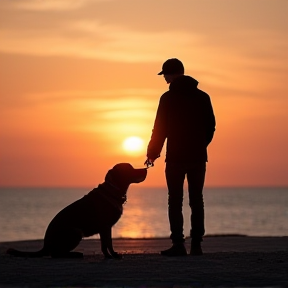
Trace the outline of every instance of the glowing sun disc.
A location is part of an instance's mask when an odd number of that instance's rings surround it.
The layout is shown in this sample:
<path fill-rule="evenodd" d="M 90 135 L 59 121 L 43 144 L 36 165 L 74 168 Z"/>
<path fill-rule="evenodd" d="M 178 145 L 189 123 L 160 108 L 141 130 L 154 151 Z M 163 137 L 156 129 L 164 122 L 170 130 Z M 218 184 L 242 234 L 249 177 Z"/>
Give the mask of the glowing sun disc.
<path fill-rule="evenodd" d="M 123 149 L 129 152 L 138 152 L 142 150 L 144 146 L 143 140 L 139 137 L 135 136 L 131 136 L 131 137 L 126 138 L 123 143 Z"/>

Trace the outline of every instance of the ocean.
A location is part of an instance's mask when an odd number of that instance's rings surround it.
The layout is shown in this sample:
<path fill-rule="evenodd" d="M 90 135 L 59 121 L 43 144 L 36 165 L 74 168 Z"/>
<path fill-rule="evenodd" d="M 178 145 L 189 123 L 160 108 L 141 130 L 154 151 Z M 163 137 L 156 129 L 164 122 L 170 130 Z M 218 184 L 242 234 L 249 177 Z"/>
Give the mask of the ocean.
<path fill-rule="evenodd" d="M 206 235 L 215 235 L 238 234 L 252 236 L 288 236 L 288 188 L 204 188 L 204 194 Z M 0 188 L 0 242 L 24 240 L 43 239 L 46 228 L 53 217 L 64 207 L 88 193 L 90 189 L 84 188 Z M 169 237 L 170 233 L 167 212 L 167 188 L 143 188 L 131 185 L 128 191 L 128 200 L 124 207 L 124 211 L 122 217 L 114 227 L 112 231 L 113 238 L 125 237 L 134 238 Z M 190 229 L 190 211 L 187 191 L 185 191 L 183 204 L 184 224 L 184 233 L 188 238 Z M 98 234 L 91 238 L 99 238 Z"/>

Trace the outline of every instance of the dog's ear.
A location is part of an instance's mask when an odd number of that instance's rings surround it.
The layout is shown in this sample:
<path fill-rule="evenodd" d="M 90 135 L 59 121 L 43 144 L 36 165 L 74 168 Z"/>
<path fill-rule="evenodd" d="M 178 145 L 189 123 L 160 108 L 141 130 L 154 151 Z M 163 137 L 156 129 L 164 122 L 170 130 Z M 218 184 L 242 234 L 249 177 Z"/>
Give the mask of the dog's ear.
<path fill-rule="evenodd" d="M 113 169 L 112 169 L 108 170 L 108 171 L 105 177 L 105 182 L 112 182 L 113 176 Z"/>
<path fill-rule="evenodd" d="M 115 169 L 114 167 L 108 171 L 105 177 L 105 182 L 107 182 L 114 185 L 115 186 L 119 188 L 122 187 L 123 181 L 121 173 L 119 173 L 118 169 Z"/>

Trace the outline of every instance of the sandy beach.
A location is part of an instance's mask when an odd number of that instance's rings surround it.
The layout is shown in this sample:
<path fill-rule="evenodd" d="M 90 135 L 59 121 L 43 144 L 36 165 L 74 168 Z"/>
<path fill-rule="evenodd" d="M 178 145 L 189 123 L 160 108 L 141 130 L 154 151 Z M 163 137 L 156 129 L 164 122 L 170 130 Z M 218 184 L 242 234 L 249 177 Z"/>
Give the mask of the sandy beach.
<path fill-rule="evenodd" d="M 99 239 L 84 239 L 75 251 L 80 251 L 84 253 L 84 259 L 62 259 L 42 258 L 36 259 L 18 258 L 7 255 L 5 251 L 10 247 L 27 251 L 39 250 L 42 246 L 42 240 L 37 240 L 13 242 L 0 242 L 0 287 L 7 287 L 149 287 L 288 287 L 288 237 L 265 237 L 223 236 L 208 236 L 204 238 L 203 245 L 204 256 L 166 257 L 159 255 L 159 251 L 170 247 L 171 243 L 169 239 L 114 239 L 114 247 L 116 251 L 124 254 L 122 260 L 107 260 L 101 255 Z M 189 252 L 190 239 L 186 239 L 186 247 Z"/>

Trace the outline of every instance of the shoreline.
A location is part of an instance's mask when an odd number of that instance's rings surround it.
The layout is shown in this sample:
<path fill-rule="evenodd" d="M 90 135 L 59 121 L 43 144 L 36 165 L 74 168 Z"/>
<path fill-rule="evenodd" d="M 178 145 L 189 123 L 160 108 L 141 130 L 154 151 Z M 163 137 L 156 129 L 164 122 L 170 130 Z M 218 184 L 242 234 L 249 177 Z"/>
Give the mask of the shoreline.
<path fill-rule="evenodd" d="M 222 238 L 229 237 L 242 237 L 263 238 L 270 238 L 272 237 L 277 238 L 288 237 L 288 235 L 252 235 L 237 233 L 218 233 L 214 234 L 205 234 L 202 239 L 205 239 L 213 237 L 224 237 Z M 113 240 L 153 240 L 169 239 L 169 236 L 162 236 L 142 237 L 113 237 L 112 235 Z M 27 238 L 29 239 L 9 240 L 0 240 L 0 245 L 4 243 L 27 242 L 28 241 L 40 241 L 44 239 L 40 238 L 32 239 Z M 99 235 L 97 238 L 87 237 L 88 238 L 83 238 L 82 241 L 85 240 L 99 240 Z M 185 236 L 185 241 L 189 241 L 190 237 L 188 235 L 186 238 Z"/>
<path fill-rule="evenodd" d="M 84 259 L 53 259 L 49 257 L 43 258 L 19 258 L 4 254 L 9 247 L 27 251 L 35 251 L 42 248 L 43 240 L 35 240 L 4 242 L 0 242 L 0 287 L 28 287 L 32 286 L 51 287 L 114 287 L 119 286 L 140 287 L 195 287 L 209 287 L 213 286 L 230 287 L 288 287 L 288 236 L 273 237 L 269 236 L 264 237 L 239 235 L 235 236 L 228 235 L 218 236 L 205 236 L 202 244 L 204 256 L 162 257 L 159 252 L 170 247 L 171 243 L 170 238 L 156 238 L 134 239 L 121 238 L 113 239 L 114 250 L 123 254 L 123 260 L 105 260 L 101 252 L 99 239 L 84 239 L 75 250 L 84 253 Z M 185 243 L 188 253 L 190 248 L 190 239 L 188 238 Z"/>

